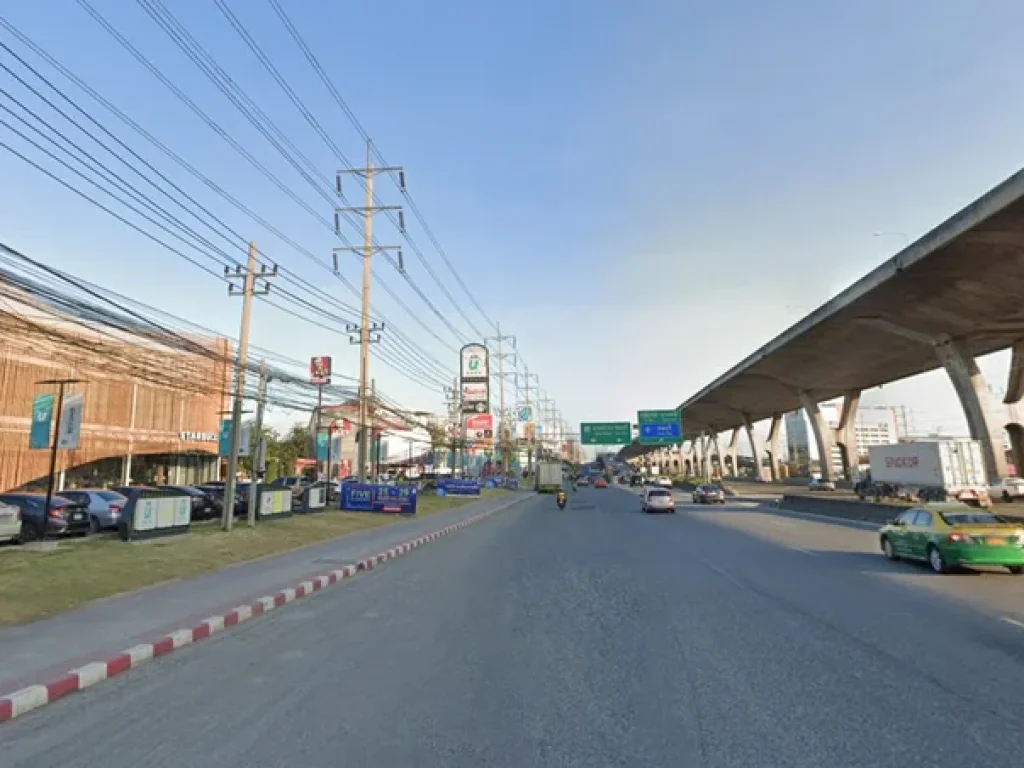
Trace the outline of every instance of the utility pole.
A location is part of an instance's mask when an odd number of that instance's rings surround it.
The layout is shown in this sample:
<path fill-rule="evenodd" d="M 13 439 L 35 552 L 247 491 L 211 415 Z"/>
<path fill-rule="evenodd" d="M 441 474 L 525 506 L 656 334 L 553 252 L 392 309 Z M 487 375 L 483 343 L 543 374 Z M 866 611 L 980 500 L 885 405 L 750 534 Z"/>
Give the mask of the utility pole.
<path fill-rule="evenodd" d="M 535 386 L 539 386 L 539 378 L 537 374 L 530 374 L 528 367 L 524 367 L 525 373 L 523 373 L 525 405 L 531 406 L 530 393 L 530 386 L 531 378 L 534 382 Z M 533 454 L 534 446 L 528 442 L 527 449 L 527 467 L 528 473 L 533 473 Z M 536 435 L 534 432 L 534 444 L 536 441 Z M 536 419 L 534 418 L 534 425 L 536 428 Z"/>
<path fill-rule="evenodd" d="M 253 296 L 269 294 L 270 286 L 266 281 L 277 275 L 277 264 L 269 271 L 261 264 L 257 267 L 257 248 L 255 242 L 249 242 L 248 259 L 245 271 L 236 266 L 234 270 L 225 267 L 224 275 L 230 280 L 242 278 L 242 289 L 238 290 L 233 282 L 229 282 L 229 296 L 242 296 L 243 300 L 241 324 L 235 369 L 235 378 L 229 451 L 222 522 L 223 530 L 232 530 L 237 468 L 241 433 L 242 401 L 244 396 L 252 302 Z M 265 285 L 261 289 L 256 288 L 256 280 L 263 280 Z"/>
<path fill-rule="evenodd" d="M 345 207 L 335 208 L 335 233 L 340 235 L 340 216 L 344 213 L 361 213 L 363 218 L 363 244 L 361 248 L 353 246 L 335 248 L 335 271 L 338 271 L 337 252 L 361 250 L 363 259 L 362 270 L 362 297 L 360 326 L 348 324 L 347 331 L 351 334 L 358 334 L 358 342 L 350 336 L 350 342 L 360 344 L 359 412 L 360 434 L 357 453 L 359 465 L 358 477 L 360 482 L 366 482 L 368 405 L 367 396 L 369 376 L 369 345 L 380 341 L 380 332 L 384 330 L 384 324 L 370 321 L 370 297 L 372 277 L 372 258 L 375 253 L 392 250 L 398 251 L 399 271 L 405 271 L 399 246 L 382 246 L 374 244 L 373 229 L 373 215 L 381 211 L 397 211 L 399 232 L 405 234 L 404 217 L 400 206 L 374 205 L 374 178 L 377 173 L 398 173 L 400 191 L 405 192 L 404 170 L 400 167 L 374 167 L 372 160 L 372 141 L 368 139 L 366 149 L 366 167 L 361 169 L 350 169 L 338 171 L 336 178 L 336 193 L 342 198 L 342 175 L 352 174 L 364 179 L 365 191 L 365 205 L 360 207 Z"/>
<path fill-rule="evenodd" d="M 495 323 L 497 336 L 485 338 L 485 342 L 492 341 L 497 342 L 497 347 L 499 391 L 499 425 L 498 432 L 499 438 L 498 442 L 502 453 L 502 473 L 507 473 L 508 465 L 508 447 L 510 443 L 508 432 L 508 415 L 506 410 L 505 393 L 505 383 L 506 377 L 504 365 L 507 356 L 510 360 L 514 371 L 516 364 L 516 357 L 515 352 L 509 353 L 504 353 L 504 341 L 510 341 L 512 348 L 516 350 L 517 342 L 515 335 L 502 335 L 500 328 L 500 323 Z"/>
<path fill-rule="evenodd" d="M 253 476 L 248 500 L 247 521 L 249 527 L 254 527 L 256 520 L 256 487 L 258 482 L 262 482 L 265 470 L 265 454 L 266 444 L 262 433 L 268 378 L 266 368 L 266 361 L 262 360 L 260 364 L 260 374 L 257 399 L 256 424 L 256 446 L 252 458 Z"/>

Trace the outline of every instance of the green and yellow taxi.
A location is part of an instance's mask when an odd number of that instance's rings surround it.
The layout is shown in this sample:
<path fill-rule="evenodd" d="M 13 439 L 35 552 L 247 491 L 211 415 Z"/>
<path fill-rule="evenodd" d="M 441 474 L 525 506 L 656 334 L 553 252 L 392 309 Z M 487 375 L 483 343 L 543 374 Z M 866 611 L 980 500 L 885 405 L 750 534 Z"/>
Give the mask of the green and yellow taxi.
<path fill-rule="evenodd" d="M 928 504 L 908 509 L 880 529 L 880 545 L 885 556 L 892 560 L 906 559 L 926 561 L 935 573 L 945 573 L 955 567 L 977 565 L 1005 567 L 1015 574 L 1024 573 L 1024 524 L 1010 522 L 986 510 L 961 504 L 945 503 L 941 504 Z"/>

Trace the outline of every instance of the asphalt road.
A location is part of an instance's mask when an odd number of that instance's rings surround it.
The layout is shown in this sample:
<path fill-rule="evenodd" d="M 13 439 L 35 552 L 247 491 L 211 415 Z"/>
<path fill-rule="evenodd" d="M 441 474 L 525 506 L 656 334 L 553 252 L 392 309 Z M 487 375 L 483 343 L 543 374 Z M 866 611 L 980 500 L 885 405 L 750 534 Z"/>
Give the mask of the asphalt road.
<path fill-rule="evenodd" d="M 676 515 L 642 516 L 636 498 L 618 489 L 580 489 L 561 513 L 550 496 L 522 505 L 365 575 L 0 727 L 0 761 L 6 768 L 179 766 L 228 768 L 373 766 L 814 766 L 1020 766 L 1024 755 L 1024 629 L 936 590 L 877 576 L 865 554 L 795 547 L 790 534 L 768 534 L 751 508 L 683 509 Z M 847 529 L 830 525 L 838 541 Z"/>

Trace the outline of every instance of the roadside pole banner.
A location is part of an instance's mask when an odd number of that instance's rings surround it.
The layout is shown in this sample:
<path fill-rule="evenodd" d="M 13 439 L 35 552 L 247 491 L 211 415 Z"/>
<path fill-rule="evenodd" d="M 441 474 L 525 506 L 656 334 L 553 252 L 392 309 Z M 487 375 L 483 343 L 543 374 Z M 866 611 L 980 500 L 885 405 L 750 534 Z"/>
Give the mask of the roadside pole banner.
<path fill-rule="evenodd" d="M 64 395 L 60 423 L 58 427 L 58 448 L 65 450 L 75 450 L 79 446 L 84 404 L 84 395 L 77 393 Z"/>
<path fill-rule="evenodd" d="M 50 435 L 54 410 L 55 396 L 51 394 L 42 394 L 36 396 L 33 401 L 30 430 L 29 445 L 30 450 L 40 450 L 50 448 Z"/>

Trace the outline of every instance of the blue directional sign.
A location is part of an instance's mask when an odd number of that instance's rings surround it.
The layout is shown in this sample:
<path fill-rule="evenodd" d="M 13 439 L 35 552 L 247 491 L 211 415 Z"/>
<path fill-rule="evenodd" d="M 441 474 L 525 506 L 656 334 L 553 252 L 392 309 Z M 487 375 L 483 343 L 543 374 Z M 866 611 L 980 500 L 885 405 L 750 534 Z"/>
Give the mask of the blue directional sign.
<path fill-rule="evenodd" d="M 675 410 L 638 411 L 638 425 L 639 429 L 638 442 L 642 445 L 675 445 L 682 442 L 682 423 L 679 411 Z"/>

